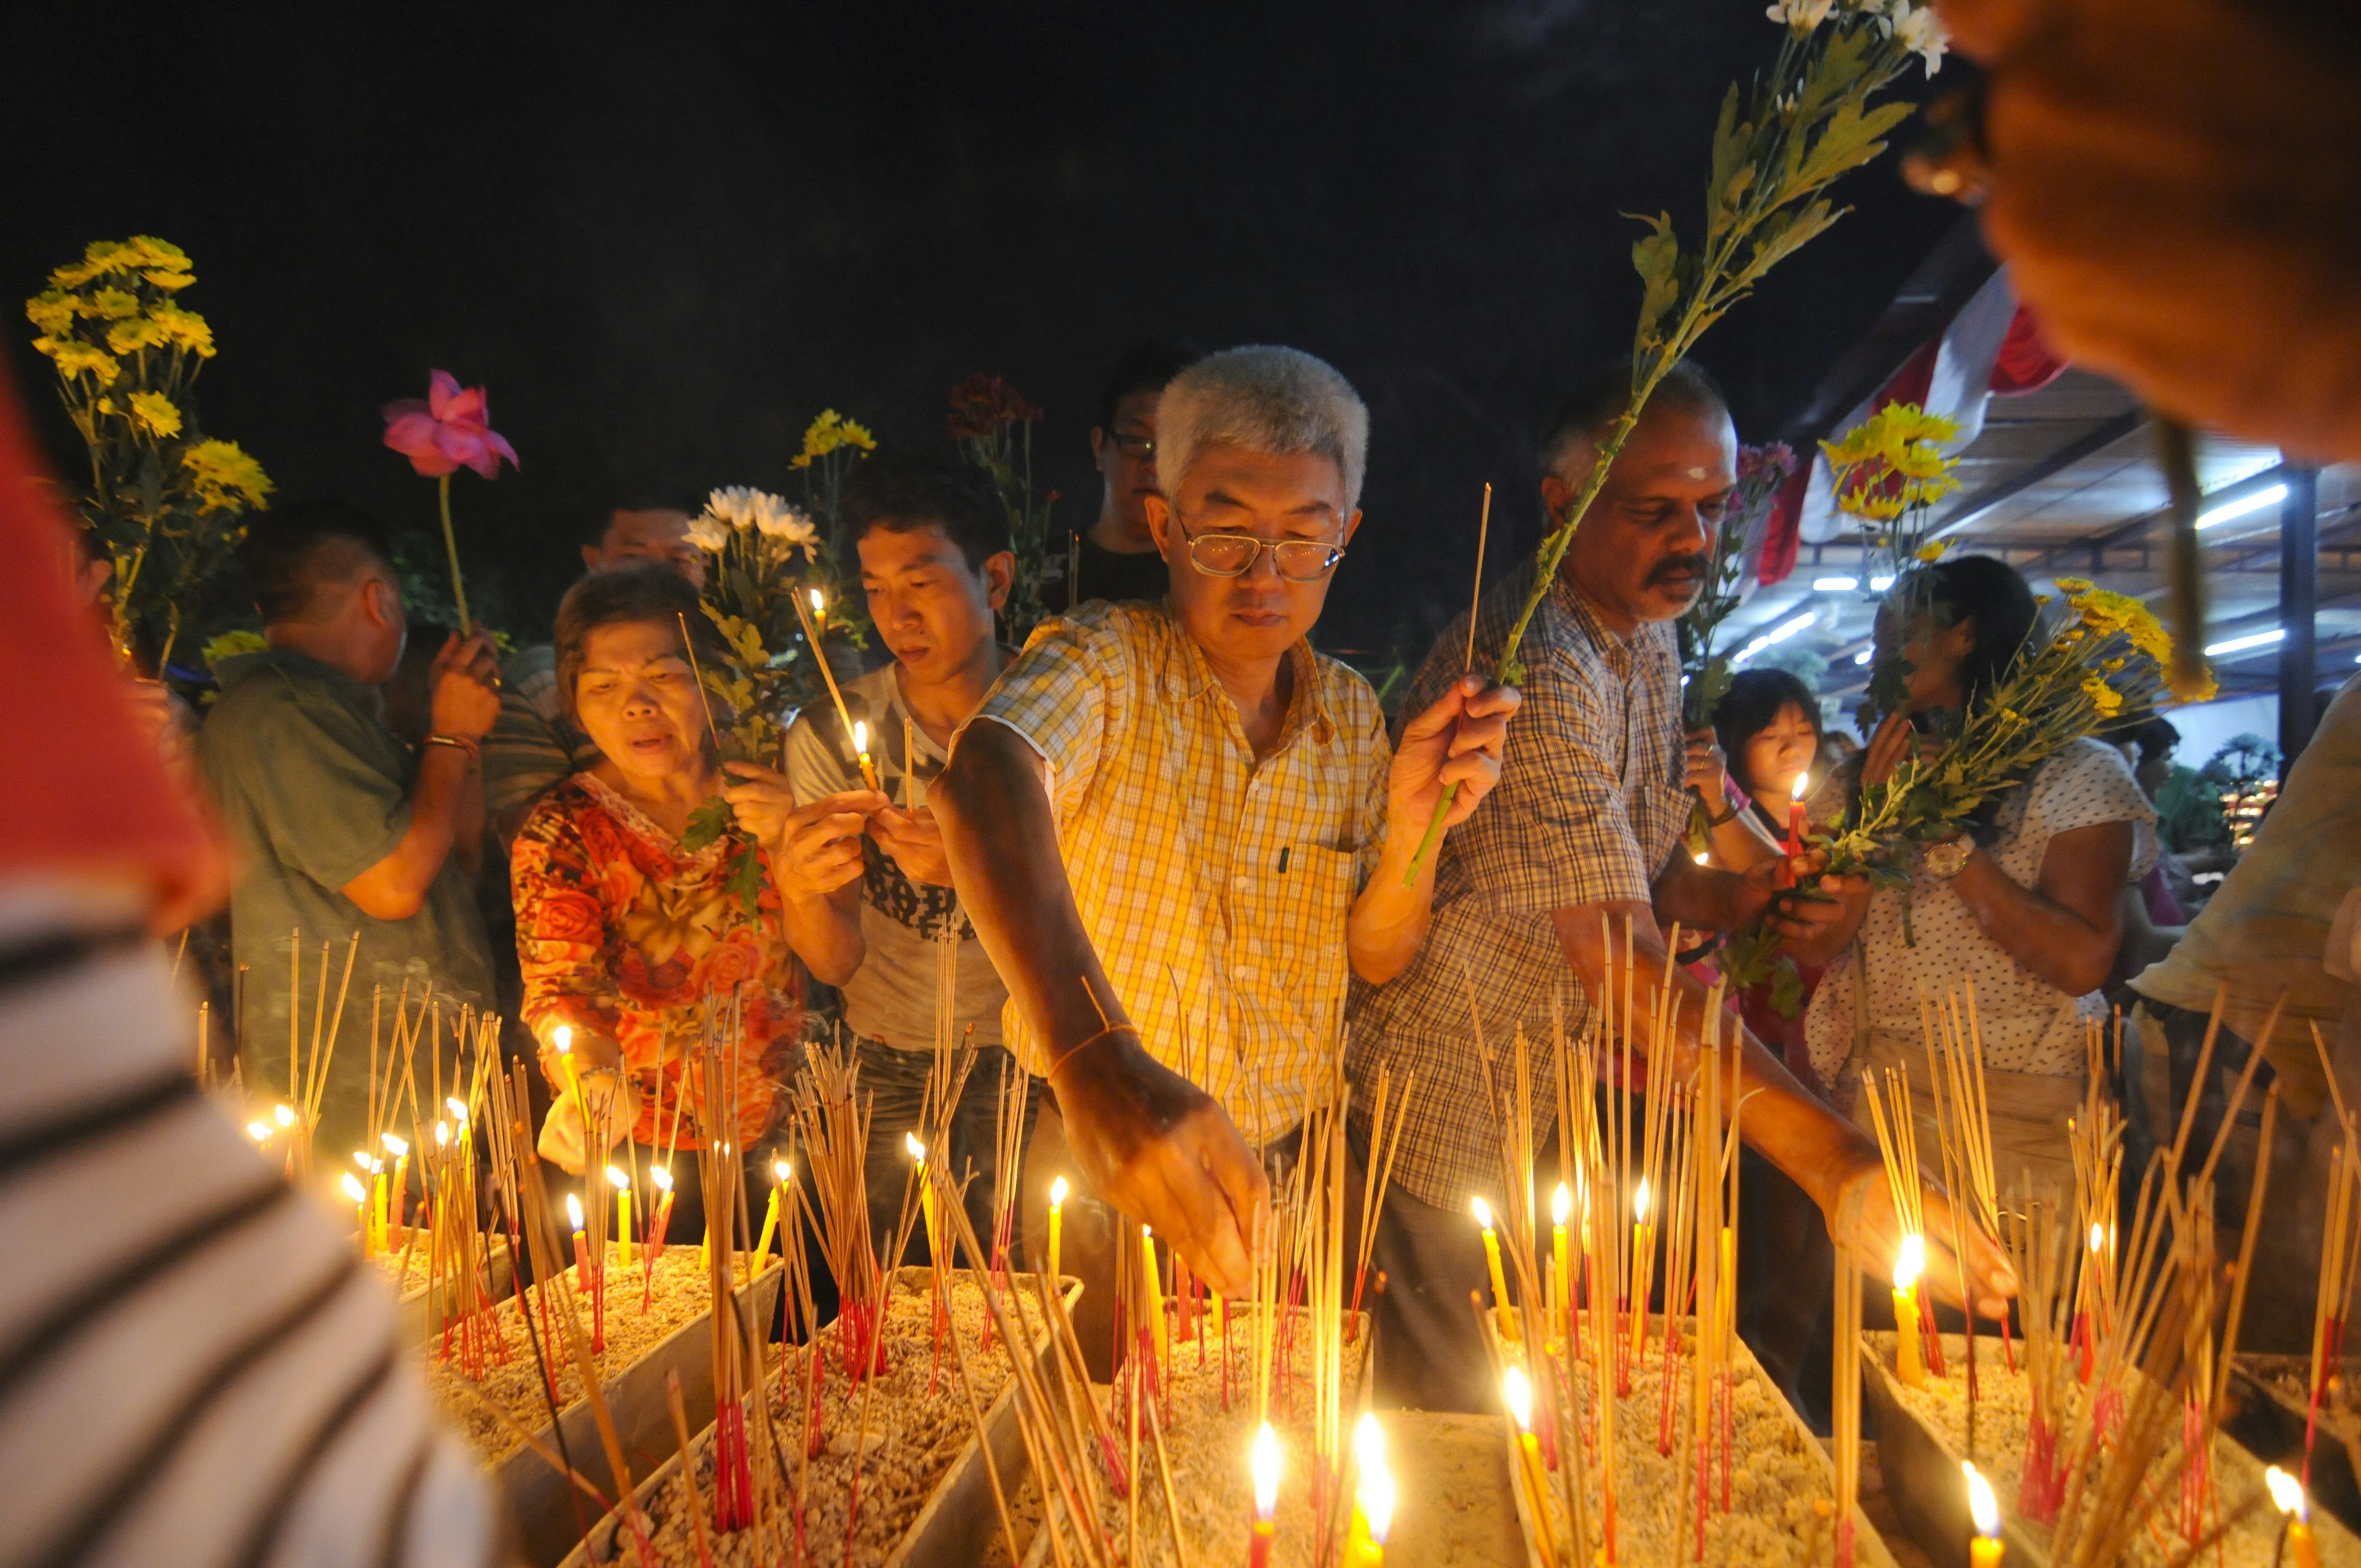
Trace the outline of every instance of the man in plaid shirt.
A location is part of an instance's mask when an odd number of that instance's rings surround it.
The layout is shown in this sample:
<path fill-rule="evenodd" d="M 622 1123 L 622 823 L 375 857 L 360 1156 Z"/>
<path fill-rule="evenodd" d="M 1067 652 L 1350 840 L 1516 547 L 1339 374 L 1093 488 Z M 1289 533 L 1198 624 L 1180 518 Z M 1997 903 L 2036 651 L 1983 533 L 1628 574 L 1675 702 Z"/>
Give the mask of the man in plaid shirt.
<path fill-rule="evenodd" d="M 1467 1295 L 1487 1281 L 1472 1196 L 1499 1203 L 1501 1132 L 1477 1059 L 1476 1020 L 1499 1078 L 1516 1029 L 1533 1045 L 1537 1151 L 1553 1127 L 1553 1003 L 1575 1039 L 1591 1020 L 1587 993 L 1606 980 L 1610 943 L 1620 963 L 1626 927 L 1642 982 L 1631 987 L 1634 1036 L 1649 1038 L 1666 953 L 1658 921 L 1694 930 L 1734 930 L 1770 905 L 1775 860 L 1745 878 L 1697 865 L 1679 847 L 1687 816 L 1675 622 L 1704 587 L 1707 541 L 1735 486 L 1736 434 L 1720 393 L 1702 372 L 1681 366 L 1659 387 L 1587 515 L 1521 645 L 1525 697 L 1492 802 L 1444 844 L 1429 938 L 1400 977 L 1354 986 L 1348 1068 L 1364 1116 L 1379 1064 L 1415 1082 L 1372 1262 L 1389 1277 L 1378 1304 L 1381 1399 L 1431 1409 L 1494 1409 L 1497 1398 Z M 1876 1179 L 1865 1212 L 1888 1234 L 1894 1230 L 1876 1146 L 1800 1087 L 1758 1042 L 1747 1039 L 1741 1071 L 1747 1139 L 1832 1215 L 1839 1195 L 1858 1176 Z M 1598 440 L 1625 405 L 1631 373 L 1620 366 L 1576 392 L 1543 442 L 1542 496 L 1552 518 L 1560 518 L 1588 478 Z M 1490 668 L 1532 583 L 1530 565 L 1485 597 L 1476 620 L 1476 663 Z M 1406 712 L 1455 684 L 1467 656 L 1464 619 L 1443 635 L 1409 690 Z M 1694 1051 L 1707 1004 L 1702 986 L 1675 968 L 1678 1047 Z M 1986 1246 L 1971 1262 L 1995 1310 L 2011 1279 L 1998 1252 Z M 1833 919 L 1838 905 L 1809 900 L 1778 916 L 1797 932 Z M 1927 1237 L 1931 1268 L 1951 1230 L 1947 1213 Z"/>
<path fill-rule="evenodd" d="M 1335 369 L 1293 349 L 1248 346 L 1201 359 L 1169 383 L 1159 404 L 1158 495 L 1143 500 L 1171 581 L 1163 602 L 1089 605 L 1042 625 L 962 732 L 931 795 L 962 905 L 1009 990 L 1007 1044 L 1053 1091 L 1071 1154 L 1099 1198 L 1154 1226 L 1217 1291 L 1243 1296 L 1268 1194 L 1249 1143 L 1268 1146 L 1299 1123 L 1345 999 L 1346 970 L 1381 982 L 1408 964 L 1426 929 L 1433 868 L 1406 887 L 1411 856 L 1448 785 L 1461 785 L 1451 821 L 1462 821 L 1498 779 L 1502 739 L 1518 696 L 1471 677 L 1443 683 L 1389 753 L 1378 706 L 1366 681 L 1305 642 L 1358 521 L 1367 409 Z"/>

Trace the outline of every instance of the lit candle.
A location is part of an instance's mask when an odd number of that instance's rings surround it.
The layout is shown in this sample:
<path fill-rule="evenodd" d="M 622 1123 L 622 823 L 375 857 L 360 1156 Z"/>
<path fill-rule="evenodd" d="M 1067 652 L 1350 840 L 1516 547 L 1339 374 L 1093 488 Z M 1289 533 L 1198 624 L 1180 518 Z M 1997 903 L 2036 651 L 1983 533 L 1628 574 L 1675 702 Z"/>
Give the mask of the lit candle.
<path fill-rule="evenodd" d="M 2308 1503 L 2301 1482 L 2276 1465 L 2266 1471 L 2266 1482 L 2274 1501 L 2285 1516 L 2285 1538 L 2294 1560 L 2295 1568 L 2321 1568 L 2317 1546 L 2308 1521 Z"/>
<path fill-rule="evenodd" d="M 1250 1466 L 1255 1499 L 1256 1516 L 1250 1540 L 1249 1568 L 1268 1568 L 1270 1545 L 1275 1533 L 1275 1510 L 1283 1459 L 1274 1430 L 1267 1420 L 1260 1425 L 1250 1448 Z"/>
<path fill-rule="evenodd" d="M 1808 772 L 1798 773 L 1793 784 L 1787 823 L 1785 851 L 1790 856 L 1801 854 L 1804 849 L 1804 838 L 1807 824 L 1805 802 L 1810 784 Z"/>
<path fill-rule="evenodd" d="M 258 1120 L 247 1124 L 246 1130 L 249 1137 L 258 1145 L 265 1144 L 276 1130 L 267 1122 Z"/>
<path fill-rule="evenodd" d="M 568 1192 L 566 1201 L 575 1253 L 578 1292 L 588 1292 L 589 1277 L 584 1209 L 579 1197 Z"/>
<path fill-rule="evenodd" d="M 368 1190 L 353 1172 L 345 1172 L 342 1178 L 341 1186 L 346 1196 L 356 1204 L 357 1223 L 357 1236 L 366 1256 L 369 1255 L 369 1195 Z"/>
<path fill-rule="evenodd" d="M 1573 1343 L 1572 1332 L 1574 1287 L 1570 1266 L 1570 1246 L 1567 1224 L 1572 1210 L 1572 1193 L 1567 1184 L 1562 1181 L 1556 1186 L 1552 1198 L 1554 1276 L 1557 1296 L 1552 1318 L 1561 1324 L 1568 1344 Z"/>
<path fill-rule="evenodd" d="M 1653 1230 L 1648 1220 L 1652 1196 L 1647 1178 L 1642 1177 L 1636 1185 L 1633 1201 L 1635 1223 L 1631 1299 L 1629 1304 L 1632 1319 L 1631 1342 L 1635 1358 L 1644 1351 L 1650 1280 L 1653 1272 Z"/>
<path fill-rule="evenodd" d="M 1496 1317 L 1500 1333 L 1504 1338 L 1513 1340 L 1518 1337 L 1516 1321 L 1510 1310 L 1499 1248 L 1491 1212 L 1487 1201 L 1479 1196 L 1472 1199 L 1471 1209 L 1481 1231 L 1490 1280 L 1495 1298 Z"/>
<path fill-rule="evenodd" d="M 1904 1236 L 1894 1266 L 1893 1299 L 1897 1329 L 1896 1376 L 1906 1387 L 1919 1388 L 1925 1382 L 1920 1339 L 1920 1318 L 1916 1286 L 1924 1267 L 1925 1250 L 1923 1238 L 1917 1235 Z"/>
<path fill-rule="evenodd" d="M 1364 1411 L 1356 1426 L 1354 1445 L 1357 1481 L 1356 1503 L 1349 1529 L 1345 1563 L 1346 1568 L 1382 1568 L 1385 1544 L 1397 1499 L 1397 1488 L 1386 1460 L 1384 1433 L 1373 1412 Z"/>
<path fill-rule="evenodd" d="M 871 791 L 880 791 L 879 782 L 867 749 L 867 735 L 865 720 L 855 720 L 852 725 L 851 735 L 858 765 L 865 784 Z"/>
<path fill-rule="evenodd" d="M 274 1107 L 273 1114 L 280 1128 L 291 1130 L 296 1121 L 295 1113 L 291 1107 L 282 1102 Z"/>
<path fill-rule="evenodd" d="M 606 1168 L 606 1177 L 616 1192 L 617 1216 L 617 1261 L 619 1266 L 628 1267 L 632 1264 L 631 1217 L 630 1189 L 631 1179 L 628 1174 L 616 1166 L 610 1165 Z"/>
<path fill-rule="evenodd" d="M 1545 1559 L 1554 1559 L 1554 1530 L 1547 1509 L 1547 1486 L 1537 1438 L 1532 1430 L 1532 1387 L 1523 1368 L 1511 1365 L 1503 1376 L 1504 1401 L 1515 1424 L 1521 1460 L 1521 1472 L 1536 1530 L 1552 1542 L 1552 1551 L 1543 1554 Z"/>
<path fill-rule="evenodd" d="M 927 1150 L 923 1143 L 911 1133 L 905 1133 L 906 1151 L 915 1163 L 923 1221 L 930 1260 L 940 1260 L 941 1255 L 937 1232 L 938 1227 L 932 1191 L 927 1177 Z M 862 759 L 863 768 L 868 767 L 865 753 Z M 861 727 L 856 723 L 856 738 Z"/>
<path fill-rule="evenodd" d="M 673 1177 L 666 1167 L 653 1165 L 648 1175 L 660 1195 L 646 1237 L 648 1256 L 651 1263 L 661 1258 L 665 1242 L 675 1196 Z"/>
<path fill-rule="evenodd" d="M 364 1227 L 364 1255 L 372 1255 L 385 1248 L 389 1198 L 382 1162 L 375 1159 L 364 1150 L 355 1150 L 354 1158 L 357 1166 L 370 1176 L 370 1202 Z"/>
<path fill-rule="evenodd" d="M 1169 1325 L 1166 1318 L 1160 1272 L 1157 1260 L 1151 1227 L 1142 1224 L 1141 1240 L 1147 1313 L 1153 1331 L 1153 1343 L 1159 1368 L 1170 1365 Z"/>
<path fill-rule="evenodd" d="M 816 619 L 823 615 L 825 601 L 823 591 L 818 587 L 812 587 L 807 593 L 812 611 Z"/>
<path fill-rule="evenodd" d="M 391 1187 L 392 1208 L 390 1219 L 389 1241 L 393 1231 L 406 1228 L 406 1191 L 407 1164 L 410 1149 L 408 1142 L 390 1132 L 381 1135 L 383 1146 L 395 1157 Z"/>
<path fill-rule="evenodd" d="M 765 1216 L 753 1254 L 754 1267 L 760 1269 L 769 1254 L 773 1239 L 778 1229 L 782 1209 L 784 1190 L 791 1173 L 789 1164 L 783 1159 L 774 1161 L 774 1188 L 770 1195 Z"/>
<path fill-rule="evenodd" d="M 1961 1462 L 1976 1537 L 1971 1543 L 1971 1568 L 2002 1568 L 2004 1548 L 2000 1533 L 2000 1512 L 1993 1487 L 1971 1463 Z"/>
<path fill-rule="evenodd" d="M 1071 1190 L 1066 1179 L 1062 1175 L 1053 1179 L 1049 1189 L 1049 1274 L 1053 1282 L 1060 1280 L 1062 1206 Z"/>

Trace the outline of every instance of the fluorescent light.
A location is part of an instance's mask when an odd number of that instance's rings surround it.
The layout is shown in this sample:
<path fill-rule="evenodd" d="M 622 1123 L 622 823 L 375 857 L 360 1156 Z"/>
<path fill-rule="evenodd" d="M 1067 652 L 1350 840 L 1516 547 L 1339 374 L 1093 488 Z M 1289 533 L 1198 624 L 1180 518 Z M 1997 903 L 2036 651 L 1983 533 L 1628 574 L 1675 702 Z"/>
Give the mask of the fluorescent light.
<path fill-rule="evenodd" d="M 2213 657 L 2249 651 L 2278 643 L 2284 640 L 2286 633 L 2284 628 L 2274 628 L 2268 630 L 2244 635 L 2209 645 L 2205 649 L 2206 656 Z"/>
<path fill-rule="evenodd" d="M 1855 590 L 1859 586 L 1859 578 L 1850 576 L 1832 576 L 1815 578 L 1812 586 L 1814 592 L 1842 592 Z"/>
<path fill-rule="evenodd" d="M 1881 592 L 1890 589 L 1895 580 L 1892 575 L 1873 576 L 1870 580 L 1870 587 L 1872 591 Z"/>
<path fill-rule="evenodd" d="M 2271 486 L 2201 513 L 2194 526 L 2201 531 L 2240 518 L 2283 501 L 2288 494 L 2288 487 L 2283 483 Z"/>
<path fill-rule="evenodd" d="M 1852 661 L 1855 665 L 1867 665 L 1872 662 L 1874 649 L 1865 648 L 1856 653 Z"/>
<path fill-rule="evenodd" d="M 1817 612 L 1807 611 L 1793 618 L 1753 639 L 1734 656 L 1733 663 L 1742 662 L 1769 647 L 1791 637 L 1811 626 L 1817 620 Z"/>

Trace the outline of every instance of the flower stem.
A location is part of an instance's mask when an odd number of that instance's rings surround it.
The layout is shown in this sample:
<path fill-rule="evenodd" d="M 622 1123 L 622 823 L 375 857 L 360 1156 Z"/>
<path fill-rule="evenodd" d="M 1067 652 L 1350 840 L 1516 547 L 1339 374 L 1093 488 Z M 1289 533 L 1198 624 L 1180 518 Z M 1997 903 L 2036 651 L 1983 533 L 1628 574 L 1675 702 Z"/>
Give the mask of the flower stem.
<path fill-rule="evenodd" d="M 473 629 L 466 598 L 457 553 L 449 501 L 450 476 L 445 474 L 438 478 L 438 500 L 462 635 L 472 635 Z"/>

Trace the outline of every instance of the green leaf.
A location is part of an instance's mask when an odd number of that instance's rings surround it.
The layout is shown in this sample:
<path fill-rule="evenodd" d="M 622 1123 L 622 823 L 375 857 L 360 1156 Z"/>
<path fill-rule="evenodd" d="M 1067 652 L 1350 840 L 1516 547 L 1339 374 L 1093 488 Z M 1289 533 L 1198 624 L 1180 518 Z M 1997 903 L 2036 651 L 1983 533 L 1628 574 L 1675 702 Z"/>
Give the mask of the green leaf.
<path fill-rule="evenodd" d="M 1740 89 L 1733 82 L 1723 101 L 1713 140 L 1711 171 L 1708 182 L 1709 197 L 1708 232 L 1708 240 L 1719 237 L 1731 221 L 1730 214 L 1754 173 L 1751 162 L 1745 159 L 1752 127 L 1739 126 Z"/>
<path fill-rule="evenodd" d="M 734 831 L 732 809 L 725 798 L 716 795 L 707 799 L 691 812 L 687 826 L 679 841 L 681 849 L 687 853 L 697 853 L 728 833 Z"/>
<path fill-rule="evenodd" d="M 1660 323 L 1678 300 L 1680 252 L 1678 240 L 1668 214 L 1660 213 L 1647 236 L 1633 244 L 1632 261 L 1643 282 L 1643 296 L 1639 317 L 1638 339 L 1642 342 L 1661 337 Z"/>
<path fill-rule="evenodd" d="M 1782 191 L 1781 201 L 1791 200 L 1824 187 L 1847 171 L 1871 161 L 1885 149 L 1882 137 L 1911 114 L 1915 105 L 1906 102 L 1888 103 L 1868 110 L 1861 99 L 1851 98 L 1840 104 Z"/>
<path fill-rule="evenodd" d="M 727 893 L 737 899 L 742 910 L 751 916 L 758 911 L 763 879 L 762 861 L 752 841 L 741 834 L 733 834 L 733 844 L 725 887 Z"/>

